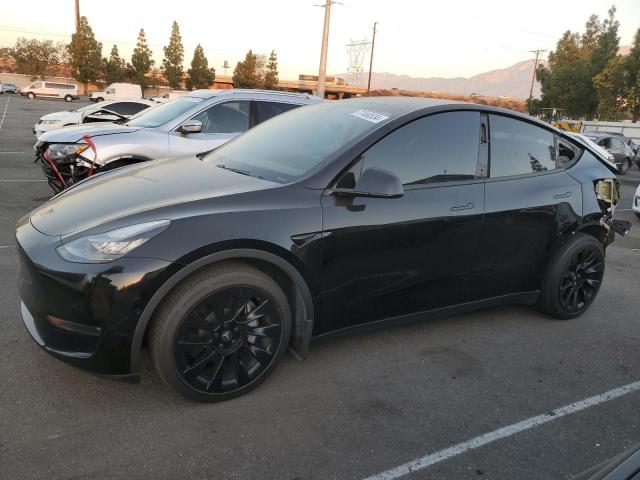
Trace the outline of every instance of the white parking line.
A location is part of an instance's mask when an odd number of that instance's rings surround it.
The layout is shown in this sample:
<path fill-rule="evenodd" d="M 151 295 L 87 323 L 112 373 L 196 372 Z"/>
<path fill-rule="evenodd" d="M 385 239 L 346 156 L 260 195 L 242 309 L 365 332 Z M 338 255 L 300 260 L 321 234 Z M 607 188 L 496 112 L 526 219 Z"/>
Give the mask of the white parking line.
<path fill-rule="evenodd" d="M 33 152 L 15 151 L 0 151 L 0 154 L 32 154 Z"/>
<path fill-rule="evenodd" d="M 367 478 L 366 480 L 389 480 L 398 478 L 423 469 L 435 464 L 496 441 L 530 429 L 580 411 L 609 401 L 633 392 L 640 391 L 640 381 L 636 381 L 601 394 L 558 408 L 547 414 L 542 414 L 479 436 L 417 459 Z"/>
<path fill-rule="evenodd" d="M 43 182 L 48 181 L 45 179 L 0 179 L 0 182 Z"/>
<path fill-rule="evenodd" d="M 6 114 L 6 113 L 10 99 L 8 96 L 7 99 L 3 113 L 1 118 L 0 119 L 0 128 L 1 130 Z"/>
<path fill-rule="evenodd" d="M 6 245 L 4 246 L 0 246 L 0 249 L 11 248 L 15 247 L 12 245 Z"/>

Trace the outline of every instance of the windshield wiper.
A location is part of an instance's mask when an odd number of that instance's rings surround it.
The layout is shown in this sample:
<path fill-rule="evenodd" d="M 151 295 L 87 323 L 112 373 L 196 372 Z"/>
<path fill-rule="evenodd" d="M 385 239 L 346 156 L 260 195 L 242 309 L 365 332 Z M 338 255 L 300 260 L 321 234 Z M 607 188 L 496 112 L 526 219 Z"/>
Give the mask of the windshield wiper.
<path fill-rule="evenodd" d="M 263 177 L 252 173 L 248 171 L 234 168 L 226 166 L 222 164 L 217 164 L 216 167 L 230 171 L 244 175 L 261 179 L 263 179 Z"/>

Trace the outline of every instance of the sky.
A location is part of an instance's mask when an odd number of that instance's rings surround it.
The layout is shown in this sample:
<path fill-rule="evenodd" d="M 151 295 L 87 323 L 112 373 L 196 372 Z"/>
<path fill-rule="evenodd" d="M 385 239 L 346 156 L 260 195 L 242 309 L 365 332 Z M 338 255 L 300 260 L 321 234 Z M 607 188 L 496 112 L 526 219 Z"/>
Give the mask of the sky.
<path fill-rule="evenodd" d="M 466 77 L 510 65 L 531 58 L 533 49 L 553 49 L 560 35 L 566 30 L 581 31 L 590 14 L 595 13 L 604 18 L 611 4 L 611 0 L 538 0 L 531 2 L 512 0 L 393 0 L 342 0 L 332 6 L 327 70 L 330 74 L 346 72 L 350 62 L 346 46 L 352 40 L 371 39 L 373 22 L 378 21 L 373 71 L 408 75 L 415 77 Z M 185 49 L 185 67 L 190 63 L 195 45 L 201 43 L 211 66 L 222 75 L 224 59 L 233 67 L 249 49 L 267 54 L 273 49 L 278 53 L 280 79 L 296 79 L 299 73 L 317 74 L 320 54 L 324 9 L 316 6 L 325 0 L 191 0 L 183 3 L 145 0 L 80 0 L 81 15 L 86 16 L 103 48 L 103 56 L 108 56 L 113 44 L 117 44 L 122 56 L 129 61 L 140 27 L 144 28 L 157 65 L 162 61 L 162 47 L 167 44 L 173 19 L 179 24 Z M 12 46 L 19 36 L 68 42 L 74 29 L 74 0 L 30 0 L 27 8 L 19 1 L 7 1 L 0 10 L 0 46 Z M 616 0 L 617 17 L 620 22 L 621 45 L 629 45 L 640 24 L 640 0 Z M 363 69 L 368 70 L 368 52 Z"/>

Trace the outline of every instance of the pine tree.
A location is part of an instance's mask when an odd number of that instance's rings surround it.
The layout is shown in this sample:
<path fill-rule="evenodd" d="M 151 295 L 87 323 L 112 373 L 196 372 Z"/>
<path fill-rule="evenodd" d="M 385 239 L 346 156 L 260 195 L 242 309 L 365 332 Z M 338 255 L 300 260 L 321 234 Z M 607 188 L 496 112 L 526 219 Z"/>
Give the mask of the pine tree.
<path fill-rule="evenodd" d="M 169 84 L 173 88 L 179 88 L 182 82 L 184 51 L 178 24 L 174 20 L 168 46 L 164 46 L 163 72 Z"/>
<path fill-rule="evenodd" d="M 188 71 L 188 77 L 186 81 L 186 85 L 189 90 L 196 89 L 206 89 L 214 82 L 215 76 L 215 68 L 208 68 L 208 61 L 204 53 L 203 47 L 199 44 L 195 47 L 193 59 L 192 58 L 191 67 Z"/>
<path fill-rule="evenodd" d="M 266 68 L 266 72 L 264 76 L 264 89 L 273 89 L 277 86 L 278 82 L 278 64 L 277 55 L 274 50 L 272 50 L 268 60 L 268 64 Z"/>
<path fill-rule="evenodd" d="M 258 58 L 256 54 L 254 54 L 252 50 L 249 50 L 246 55 L 244 61 L 239 61 L 234 69 L 233 78 L 234 88 L 260 88 L 262 85 L 262 79 L 258 71 Z"/>
<path fill-rule="evenodd" d="M 102 44 L 96 41 L 94 34 L 88 22 L 86 17 L 82 16 L 80 20 L 77 32 L 72 35 L 72 39 L 67 48 L 70 59 L 70 65 L 72 69 L 74 78 L 84 83 L 86 95 L 88 88 L 88 83 L 97 79 L 101 69 L 102 63 Z"/>
<path fill-rule="evenodd" d="M 109 59 L 105 59 L 105 79 L 108 84 L 124 80 L 126 73 L 125 59 L 120 58 L 117 46 L 114 44 L 111 51 Z"/>
<path fill-rule="evenodd" d="M 152 52 L 148 46 L 144 29 L 141 28 L 138 37 L 137 43 L 132 55 L 131 62 L 136 81 L 143 89 L 148 85 L 146 74 L 148 74 L 155 62 L 152 58 Z"/>

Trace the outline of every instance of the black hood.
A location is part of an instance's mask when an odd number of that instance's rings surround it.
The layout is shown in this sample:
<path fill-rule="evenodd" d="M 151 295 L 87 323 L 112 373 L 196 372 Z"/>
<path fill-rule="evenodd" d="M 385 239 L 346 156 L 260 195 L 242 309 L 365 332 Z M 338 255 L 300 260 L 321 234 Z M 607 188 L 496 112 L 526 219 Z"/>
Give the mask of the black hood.
<path fill-rule="evenodd" d="M 159 208 L 205 199 L 275 187 L 279 184 L 222 169 L 209 162 L 203 162 L 194 156 L 155 161 L 115 170 L 89 179 L 55 197 L 32 212 L 30 221 L 36 229 L 47 235 L 65 235 L 86 230 L 117 219 Z"/>

